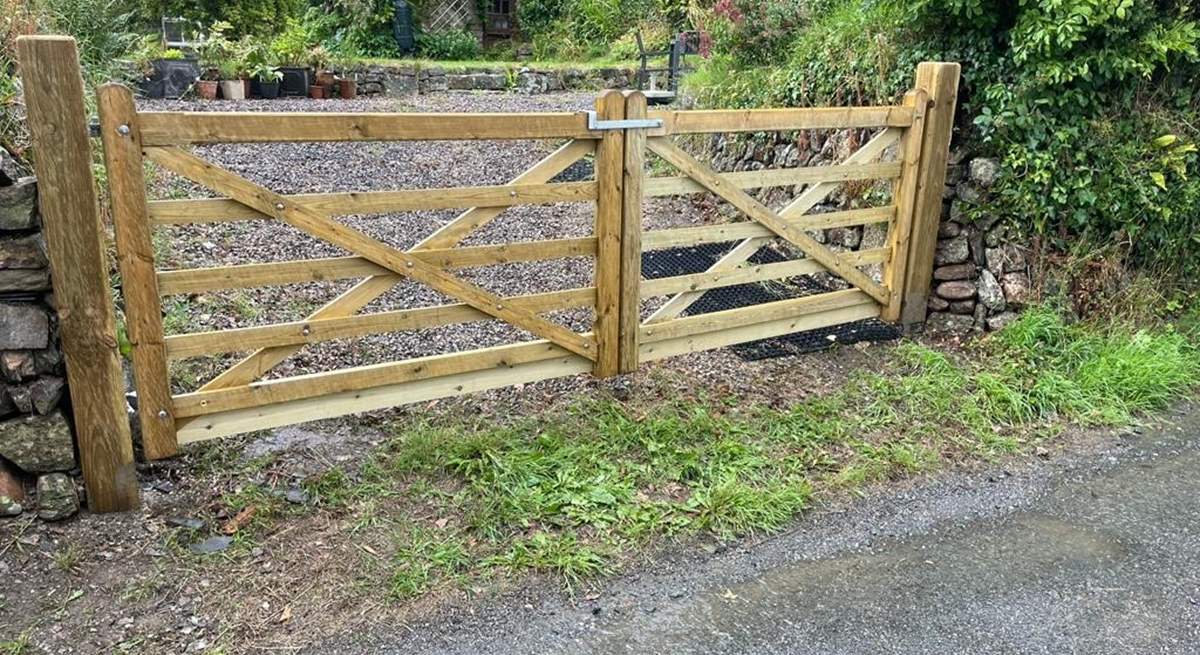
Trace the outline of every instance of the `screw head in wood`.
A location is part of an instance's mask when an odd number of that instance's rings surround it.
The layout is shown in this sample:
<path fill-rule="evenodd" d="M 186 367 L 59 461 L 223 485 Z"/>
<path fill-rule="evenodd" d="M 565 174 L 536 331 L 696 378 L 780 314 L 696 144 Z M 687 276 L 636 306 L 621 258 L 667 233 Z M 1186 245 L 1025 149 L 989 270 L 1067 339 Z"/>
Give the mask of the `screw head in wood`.
<path fill-rule="evenodd" d="M 165 419 L 169 417 L 168 413 L 165 409 L 163 410 L 159 410 L 158 415 L 157 413 L 158 418 L 163 419 Z"/>
<path fill-rule="evenodd" d="M 123 136 L 129 135 L 131 131 L 129 125 L 123 124 L 116 128 L 117 133 Z"/>
<path fill-rule="evenodd" d="M 275 208 L 280 211 L 284 210 L 285 206 L 282 202 L 279 202 L 275 204 Z"/>

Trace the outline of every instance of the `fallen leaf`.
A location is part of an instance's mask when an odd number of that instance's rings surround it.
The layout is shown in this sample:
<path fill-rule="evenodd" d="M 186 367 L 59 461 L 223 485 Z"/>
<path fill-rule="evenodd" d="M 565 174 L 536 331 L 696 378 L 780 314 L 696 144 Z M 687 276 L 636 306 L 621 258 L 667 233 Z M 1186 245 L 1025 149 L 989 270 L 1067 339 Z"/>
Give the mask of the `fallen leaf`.
<path fill-rule="evenodd" d="M 442 518 L 435 521 L 436 528 L 443 529 L 447 526 L 449 520 L 448 518 Z"/>
<path fill-rule="evenodd" d="M 240 511 L 230 520 L 224 525 L 222 530 L 225 535 L 232 535 L 247 524 L 253 517 L 257 510 L 256 505 L 249 505 Z"/>
<path fill-rule="evenodd" d="M 734 600 L 739 597 L 729 589 L 727 588 L 725 592 L 721 597 L 726 600 Z"/>
<path fill-rule="evenodd" d="M 292 617 L 292 610 L 289 604 L 282 610 L 281 614 L 278 619 L 279 623 L 285 623 L 289 621 Z"/>

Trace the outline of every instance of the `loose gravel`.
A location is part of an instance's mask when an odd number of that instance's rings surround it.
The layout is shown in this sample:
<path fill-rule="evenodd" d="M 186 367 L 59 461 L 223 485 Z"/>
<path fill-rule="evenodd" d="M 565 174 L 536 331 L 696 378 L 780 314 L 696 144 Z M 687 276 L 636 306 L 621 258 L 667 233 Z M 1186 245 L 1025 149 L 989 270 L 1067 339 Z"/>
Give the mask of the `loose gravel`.
<path fill-rule="evenodd" d="M 239 144 L 197 147 L 200 156 L 279 193 L 300 193 L 393 190 L 504 184 L 556 148 L 558 142 L 528 141 L 471 141 Z M 157 236 L 161 268 L 190 268 L 340 256 L 350 254 L 281 223 L 263 220 L 163 228 Z M 277 368 L 272 376 L 285 376 L 532 340 L 533 335 L 497 320 L 397 333 L 313 345 Z M 413 97 L 320 101 L 292 99 L 221 102 L 142 101 L 142 110 L 237 111 L 447 112 L 583 111 L 591 106 L 596 95 L 571 93 L 536 96 L 508 94 L 448 93 Z M 300 319 L 354 285 L 350 280 L 294 285 L 287 287 L 214 292 L 185 298 L 168 299 L 167 333 L 219 330 Z M 480 245 L 587 236 L 593 233 L 594 213 L 592 203 L 562 203 L 553 205 L 513 207 L 466 239 L 462 245 Z M 500 295 L 518 295 L 592 285 L 592 258 L 569 258 L 539 262 L 509 264 L 458 271 L 462 277 Z M 408 248 L 458 215 L 458 210 L 339 217 L 342 222 L 398 248 Z M 701 224 L 717 220 L 710 201 L 698 196 L 691 198 L 647 199 L 645 229 Z M 455 301 L 421 284 L 405 281 L 363 310 L 369 312 L 431 306 Z M 162 199 L 213 197 L 213 193 L 160 169 L 151 175 L 151 197 Z M 237 359 L 236 355 L 187 361 L 177 376 L 177 391 L 189 390 Z M 593 317 L 590 308 L 552 313 L 547 317 L 577 331 L 590 330 Z M 589 164 L 577 167 L 568 173 L 591 175 Z"/>

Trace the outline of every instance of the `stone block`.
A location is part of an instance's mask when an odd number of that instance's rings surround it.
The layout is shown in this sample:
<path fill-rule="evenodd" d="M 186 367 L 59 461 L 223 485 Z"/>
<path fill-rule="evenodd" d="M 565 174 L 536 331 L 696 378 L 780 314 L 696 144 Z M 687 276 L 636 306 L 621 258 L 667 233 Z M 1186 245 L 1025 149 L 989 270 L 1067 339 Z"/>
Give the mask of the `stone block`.
<path fill-rule="evenodd" d="M 975 326 L 975 321 L 973 316 L 937 312 L 930 315 L 927 320 L 926 325 L 927 332 L 937 335 L 950 335 L 961 336 L 971 333 Z"/>
<path fill-rule="evenodd" d="M 32 473 L 40 473 L 70 470 L 76 466 L 75 451 L 71 429 L 61 411 L 55 410 L 43 416 L 24 416 L 0 422 L 0 455 L 24 471 Z"/>
<path fill-rule="evenodd" d="M 975 284 L 969 281 L 963 280 L 944 282 L 938 285 L 935 290 L 936 295 L 951 302 L 972 299 L 975 297 L 977 289 Z"/>
<path fill-rule="evenodd" d="M 45 310 L 38 306 L 30 304 L 0 303 L 0 350 L 42 349 L 47 347 L 50 333 L 49 318 Z"/>
<path fill-rule="evenodd" d="M 19 179 L 13 186 L 0 187 L 0 230 L 7 231 L 26 230 L 38 227 L 37 196 L 37 186 L 35 178 L 27 177 Z"/>
<path fill-rule="evenodd" d="M 31 351 L 2 351 L 0 355 L 0 372 L 6 381 L 16 383 L 30 379 L 36 376 L 37 372 L 35 359 Z"/>
<path fill-rule="evenodd" d="M 0 269 L 39 269 L 46 268 L 48 264 L 44 243 L 40 235 L 31 235 L 27 236 L 0 239 Z"/>
<path fill-rule="evenodd" d="M 995 248 L 988 248 L 985 252 L 985 257 L 988 269 L 998 278 L 1008 273 L 1025 271 L 1027 263 L 1026 257 L 1020 247 L 1014 244 L 1005 244 Z"/>
<path fill-rule="evenodd" d="M 1004 292 L 998 280 L 991 271 L 985 269 L 981 271 L 978 283 L 978 293 L 980 301 L 990 310 L 994 312 L 1001 312 L 1005 310 L 1007 306 Z"/>
<path fill-rule="evenodd" d="M 1025 273 L 1008 273 L 1000 278 L 1000 283 L 1004 293 L 1007 303 L 1014 306 L 1019 307 L 1025 304 L 1029 301 L 1031 293 L 1030 281 L 1028 277 Z"/>
<path fill-rule="evenodd" d="M 969 165 L 969 176 L 972 182 L 984 189 L 990 188 L 995 182 L 999 176 L 1000 172 L 1000 166 L 998 160 L 987 158 L 978 158 L 971 161 Z"/>
<path fill-rule="evenodd" d="M 32 292 L 45 291 L 51 289 L 51 281 L 49 269 L 12 269 L 4 270 L 0 269 L 0 293 L 15 292 Z"/>
<path fill-rule="evenodd" d="M 978 269 L 973 263 L 953 264 L 939 267 L 933 271 L 933 277 L 935 281 L 949 281 L 973 279 L 976 275 Z"/>
<path fill-rule="evenodd" d="M 970 247 L 968 239 L 964 236 L 960 236 L 950 239 L 943 240 L 938 243 L 935 254 L 935 264 L 939 266 L 962 263 L 966 262 L 970 257 Z"/>
<path fill-rule="evenodd" d="M 976 308 L 976 302 L 973 300 L 964 300 L 960 301 L 950 302 L 949 311 L 954 314 L 965 315 L 974 315 Z"/>
<path fill-rule="evenodd" d="M 37 495 L 38 517 L 46 521 L 57 521 L 67 519 L 79 511 L 79 501 L 78 494 L 73 481 L 68 475 L 61 473 L 52 473 L 38 477 L 37 485 Z"/>
<path fill-rule="evenodd" d="M 63 379 L 52 376 L 46 376 L 24 385 L 11 385 L 6 388 L 7 394 L 17 409 L 22 413 L 44 415 L 56 408 L 62 397 L 65 385 Z"/>
<path fill-rule="evenodd" d="M 986 324 L 987 330 L 992 331 L 996 331 L 1000 330 L 1017 319 L 1020 316 L 1014 312 L 1003 312 L 987 319 Z"/>
<path fill-rule="evenodd" d="M 939 239 L 947 239 L 956 237 L 960 235 L 962 230 L 961 225 L 951 221 L 947 220 L 939 223 L 938 236 Z"/>

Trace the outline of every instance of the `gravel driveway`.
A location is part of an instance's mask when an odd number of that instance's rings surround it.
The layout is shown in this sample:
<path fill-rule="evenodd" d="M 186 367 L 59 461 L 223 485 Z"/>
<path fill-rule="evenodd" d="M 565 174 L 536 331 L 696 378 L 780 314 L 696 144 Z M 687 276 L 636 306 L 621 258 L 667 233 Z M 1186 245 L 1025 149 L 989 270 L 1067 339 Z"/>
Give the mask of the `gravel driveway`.
<path fill-rule="evenodd" d="M 247 178 L 282 193 L 365 191 L 504 184 L 552 151 L 559 143 L 532 141 L 437 141 L 340 143 L 240 144 L 198 147 L 198 154 Z M 243 222 L 163 228 L 159 240 L 160 268 L 190 268 L 349 255 L 284 224 L 268 221 Z M 447 93 L 426 96 L 328 101 L 300 99 L 228 102 L 143 101 L 142 109 L 220 111 L 489 112 L 579 111 L 590 108 L 596 95 L 571 93 L 537 96 L 502 94 Z M 276 369 L 274 376 L 290 375 L 470 349 L 532 339 L 533 335 L 496 320 L 391 334 L 313 345 Z M 354 284 L 349 280 L 272 288 L 216 292 L 168 301 L 167 333 L 215 330 L 300 319 Z M 586 236 L 592 233 L 594 216 L 592 203 L 561 203 L 556 205 L 513 207 L 463 242 L 463 246 Z M 591 258 L 570 258 L 461 270 L 464 278 L 503 296 L 590 286 L 593 270 Z M 396 247 L 408 248 L 460 213 L 448 210 L 340 217 L 342 221 Z M 701 200 L 673 198 L 648 200 L 645 214 L 647 229 L 703 223 L 710 214 Z M 370 312 L 437 305 L 454 301 L 422 285 L 405 281 L 363 310 Z M 160 170 L 151 176 L 152 198 L 210 197 L 211 192 Z M 191 361 L 192 375 L 178 376 L 177 391 L 186 391 L 235 359 L 231 356 Z M 577 331 L 591 329 L 591 309 L 556 312 L 547 316 Z M 569 172 L 590 176 L 590 164 Z"/>

